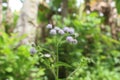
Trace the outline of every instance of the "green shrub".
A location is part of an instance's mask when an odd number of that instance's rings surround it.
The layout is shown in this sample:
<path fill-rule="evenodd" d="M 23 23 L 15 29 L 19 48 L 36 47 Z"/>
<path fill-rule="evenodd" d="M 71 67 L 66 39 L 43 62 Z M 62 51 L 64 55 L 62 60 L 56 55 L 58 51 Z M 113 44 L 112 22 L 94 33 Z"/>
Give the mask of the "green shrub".
<path fill-rule="evenodd" d="M 8 36 L 6 33 L 2 32 L 0 32 L 0 80 L 30 80 L 30 77 L 33 80 L 40 80 L 42 75 L 44 74 L 44 69 L 41 67 L 39 67 L 35 66 L 38 61 L 38 56 L 37 54 L 31 55 L 30 52 L 30 46 L 24 45 L 19 45 L 19 41 L 22 39 L 18 38 L 15 34 L 12 34 L 12 36 Z"/>

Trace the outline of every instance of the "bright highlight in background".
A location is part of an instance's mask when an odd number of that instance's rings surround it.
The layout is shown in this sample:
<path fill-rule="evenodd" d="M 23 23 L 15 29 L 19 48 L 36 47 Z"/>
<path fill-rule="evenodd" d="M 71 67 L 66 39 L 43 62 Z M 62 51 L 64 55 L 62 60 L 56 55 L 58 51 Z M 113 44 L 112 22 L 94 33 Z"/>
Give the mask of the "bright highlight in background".
<path fill-rule="evenodd" d="M 17 11 L 19 12 L 23 5 L 23 3 L 19 0 L 9 0 L 9 4 L 12 11 L 12 12 Z M 75 4 L 79 7 L 80 4 L 84 2 L 84 0 L 77 0 L 77 4 Z M 49 1 L 51 0 L 46 0 L 47 3 L 51 2 Z"/>
<path fill-rule="evenodd" d="M 21 1 L 19 0 L 9 0 L 9 5 L 12 11 L 12 12 L 17 11 L 19 12 L 23 5 Z"/>
<path fill-rule="evenodd" d="M 76 4 L 78 8 L 80 5 L 80 4 L 84 3 L 84 0 L 77 0 L 77 3 Z"/>

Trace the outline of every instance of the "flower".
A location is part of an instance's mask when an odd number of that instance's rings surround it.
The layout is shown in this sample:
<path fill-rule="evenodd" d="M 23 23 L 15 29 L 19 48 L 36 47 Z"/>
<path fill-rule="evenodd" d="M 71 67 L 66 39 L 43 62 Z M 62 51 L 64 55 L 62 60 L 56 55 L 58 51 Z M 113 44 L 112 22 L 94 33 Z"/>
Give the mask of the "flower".
<path fill-rule="evenodd" d="M 66 33 L 61 29 L 57 32 L 62 35 Z"/>
<path fill-rule="evenodd" d="M 66 32 L 70 31 L 69 30 L 69 27 L 65 27 L 62 29 Z"/>
<path fill-rule="evenodd" d="M 79 42 L 71 36 L 69 36 L 65 39 L 70 43 L 77 44 Z"/>
<path fill-rule="evenodd" d="M 74 29 L 73 28 L 65 27 L 62 29 L 66 32 L 71 33 L 69 34 L 74 34 Z"/>
<path fill-rule="evenodd" d="M 74 36 L 77 37 L 80 35 L 78 33 L 74 33 Z"/>
<path fill-rule="evenodd" d="M 51 29 L 50 32 L 50 34 L 54 35 L 58 34 L 57 33 L 55 29 Z"/>
<path fill-rule="evenodd" d="M 52 24 L 49 24 L 45 27 L 48 29 L 52 29 Z"/>
<path fill-rule="evenodd" d="M 54 29 L 58 31 L 59 30 L 61 29 L 58 27 L 54 27 Z"/>
<path fill-rule="evenodd" d="M 74 29 L 73 28 L 69 28 L 68 31 L 70 34 L 74 34 Z"/>
<path fill-rule="evenodd" d="M 71 36 L 67 36 L 66 39 L 68 42 L 72 42 L 73 41 L 73 37 Z"/>
<path fill-rule="evenodd" d="M 47 58 L 51 57 L 51 55 L 47 53 L 48 54 L 44 54 L 44 57 L 48 57 Z"/>
<path fill-rule="evenodd" d="M 73 39 L 72 43 L 75 44 L 77 44 L 79 42 L 75 39 Z"/>
<path fill-rule="evenodd" d="M 30 50 L 30 53 L 33 54 L 37 52 L 37 51 L 33 46 Z"/>

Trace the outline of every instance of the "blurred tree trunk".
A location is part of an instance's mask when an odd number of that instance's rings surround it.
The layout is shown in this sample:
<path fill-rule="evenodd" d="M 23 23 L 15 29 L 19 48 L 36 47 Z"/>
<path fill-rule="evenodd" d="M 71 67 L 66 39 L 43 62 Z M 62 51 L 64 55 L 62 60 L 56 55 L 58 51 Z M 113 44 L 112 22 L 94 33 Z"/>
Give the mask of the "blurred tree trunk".
<path fill-rule="evenodd" d="M 85 11 L 90 10 L 90 5 L 89 7 L 90 1 L 91 0 L 85 0 Z"/>
<path fill-rule="evenodd" d="M 13 28 L 13 17 L 12 12 L 10 8 L 10 2 L 11 1 L 7 0 L 7 7 L 6 14 L 5 18 L 6 16 L 5 20 L 6 18 L 5 23 L 6 21 L 5 25 L 5 29 L 6 33 L 10 34 L 12 32 Z"/>
<path fill-rule="evenodd" d="M 64 24 L 64 18 L 66 18 L 68 14 L 68 0 L 62 0 L 62 6 L 61 4 L 62 12 L 61 10 L 62 21 Z M 66 70 L 65 66 L 60 66 L 59 69 L 59 78 L 62 79 L 66 78 L 67 74 L 67 68 Z M 59 60 L 64 62 L 66 62 L 61 59 Z M 59 54 L 59 56 L 60 56 L 60 55 Z"/>
<path fill-rule="evenodd" d="M 0 0 L 0 27 L 1 29 L 2 19 L 2 0 Z"/>
<path fill-rule="evenodd" d="M 101 25 L 101 30 L 105 31 L 105 25 L 109 25 L 111 30 L 111 35 L 113 39 L 118 39 L 118 35 L 117 31 L 118 33 L 117 29 L 118 25 L 116 23 L 118 16 L 117 12 L 115 7 L 114 0 L 105 0 L 107 1 L 103 0 L 91 0 L 91 1 L 86 4 L 88 5 L 84 5 L 88 7 L 89 5 L 90 11 L 96 11 L 100 14 L 103 14 L 104 18 L 105 18 L 104 25 Z"/>
<path fill-rule="evenodd" d="M 39 0 L 24 0 L 22 9 L 21 10 L 20 16 L 18 20 L 17 26 L 14 31 L 15 32 L 17 32 L 19 36 L 26 35 L 28 36 L 22 41 L 23 44 L 32 43 L 30 42 L 35 42 L 36 33 L 36 29 L 37 25 L 36 22 L 37 18 L 38 8 Z"/>
<path fill-rule="evenodd" d="M 63 18 L 67 16 L 68 10 L 68 0 L 62 0 L 62 12 L 61 13 Z"/>

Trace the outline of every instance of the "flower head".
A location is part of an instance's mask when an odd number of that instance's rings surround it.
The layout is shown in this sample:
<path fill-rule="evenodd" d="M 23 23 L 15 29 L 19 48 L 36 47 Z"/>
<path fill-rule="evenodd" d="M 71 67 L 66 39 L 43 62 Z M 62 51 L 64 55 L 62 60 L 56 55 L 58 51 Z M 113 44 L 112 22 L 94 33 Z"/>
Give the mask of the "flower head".
<path fill-rule="evenodd" d="M 37 51 L 33 46 L 30 50 L 30 53 L 33 54 L 37 52 Z"/>
<path fill-rule="evenodd" d="M 66 32 L 70 31 L 69 30 L 69 27 L 65 27 L 62 29 Z"/>
<path fill-rule="evenodd" d="M 61 29 L 58 27 L 54 27 L 54 29 L 58 31 L 59 30 Z"/>
<path fill-rule="evenodd" d="M 68 36 L 66 39 L 66 41 L 73 44 L 77 44 L 79 42 L 71 36 Z"/>
<path fill-rule="evenodd" d="M 52 29 L 52 24 L 49 24 L 45 27 L 48 29 Z"/>
<path fill-rule="evenodd" d="M 75 44 L 77 44 L 79 42 L 75 39 L 73 39 L 72 43 Z"/>
<path fill-rule="evenodd" d="M 73 37 L 69 36 L 67 36 L 66 39 L 68 42 L 72 42 L 73 41 Z"/>
<path fill-rule="evenodd" d="M 74 36 L 77 37 L 80 35 L 78 33 L 74 33 Z"/>
<path fill-rule="evenodd" d="M 71 33 L 69 34 L 74 34 L 74 29 L 73 28 L 65 27 L 62 29 L 66 32 Z"/>
<path fill-rule="evenodd" d="M 62 35 L 66 33 L 61 29 L 57 32 Z"/>
<path fill-rule="evenodd" d="M 68 31 L 70 34 L 74 34 L 74 29 L 73 28 L 69 28 Z"/>
<path fill-rule="evenodd" d="M 57 34 L 57 31 L 55 29 L 51 29 L 50 32 L 50 34 L 55 35 Z"/>

